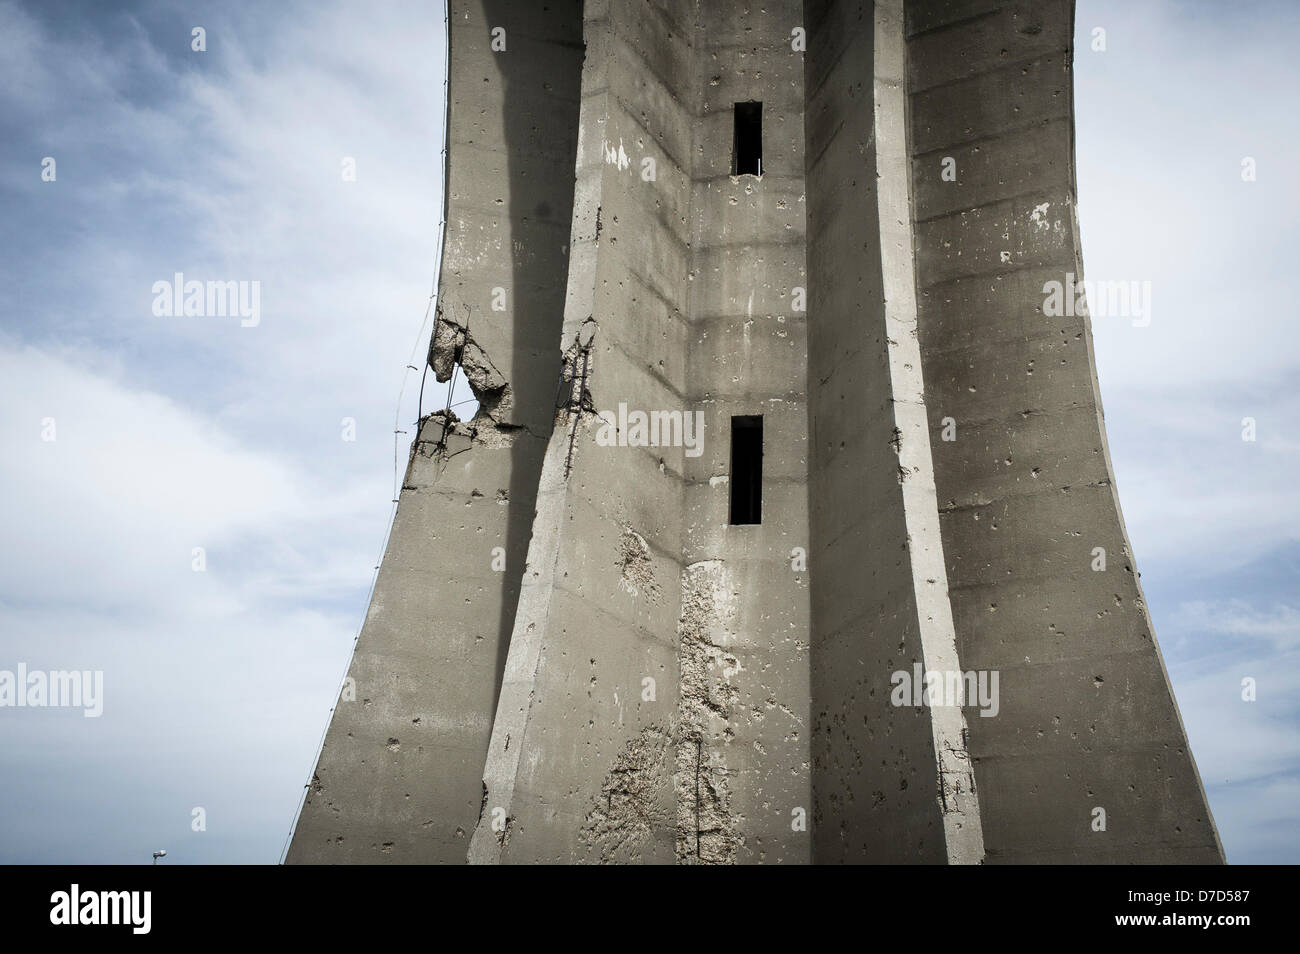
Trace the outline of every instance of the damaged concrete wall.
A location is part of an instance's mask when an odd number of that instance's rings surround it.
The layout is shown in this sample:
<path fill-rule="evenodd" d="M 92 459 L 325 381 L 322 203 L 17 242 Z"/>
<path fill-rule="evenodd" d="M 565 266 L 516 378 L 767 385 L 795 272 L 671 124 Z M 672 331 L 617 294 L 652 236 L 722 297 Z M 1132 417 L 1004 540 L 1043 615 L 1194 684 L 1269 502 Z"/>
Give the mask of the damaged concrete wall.
<path fill-rule="evenodd" d="M 989 862 L 1215 862 L 1223 857 L 1157 646 L 1120 513 L 1104 435 L 1088 318 L 1044 315 L 1045 283 L 1082 277 L 1076 219 L 1071 65 L 1074 12 L 1071 0 L 908 0 L 907 45 L 921 343 L 947 566 L 963 668 L 1000 672 L 1000 711 L 996 717 L 970 716 L 970 743 L 983 814 Z M 1105 810 L 1105 831 L 1094 830 L 1098 808 Z M 1105 550 L 1105 570 L 1097 569 L 1097 547 Z M 946 161 L 956 173 L 951 182 L 941 175 Z"/>
<path fill-rule="evenodd" d="M 454 0 L 450 12 L 450 85 L 446 237 L 439 285 L 437 325 L 428 357 L 438 380 L 468 380 L 481 404 L 477 418 L 463 423 L 437 412 L 421 421 L 376 587 L 348 674 L 352 685 L 339 700 L 288 855 L 288 862 L 464 862 L 482 800 L 482 769 L 511 629 L 560 364 L 554 344 L 559 340 L 567 265 L 582 54 L 580 2 L 572 0 L 541 6 Z M 504 29 L 505 50 L 492 50 L 492 28 Z"/>
<path fill-rule="evenodd" d="M 422 421 L 381 573 L 351 668 L 357 700 L 340 701 L 288 858 L 292 861 L 726 863 L 1218 860 L 1221 854 L 1142 599 L 1107 457 L 1087 319 L 1045 319 L 1041 285 L 1079 272 L 1069 75 L 1072 5 L 1064 0 L 778 0 L 761 7 L 691 0 L 574 0 L 543 5 L 457 0 L 451 6 L 451 136 L 446 247 L 429 362 L 438 381 L 467 380 L 481 406 L 473 421 L 438 412 Z M 998 671 L 999 715 L 953 705 L 895 704 L 897 673 Z M 762 510 L 759 523 L 730 525 L 732 417 L 763 417 Z M 763 175 L 732 175 L 734 104 L 762 102 Z M 1107 810 L 1108 833 L 1092 831 L 1096 807 Z M 1095 547 L 1105 547 L 1108 568 L 1094 573 Z"/>
<path fill-rule="evenodd" d="M 763 11 L 717 10 L 694 2 L 616 2 L 589 6 L 573 253 L 563 346 L 576 372 L 580 353 L 587 386 L 578 409 L 558 415 L 548 455 L 506 680 L 485 775 L 488 794 L 472 853 L 472 861 L 559 860 L 718 863 L 808 861 L 807 574 L 794 549 L 807 550 L 803 314 L 794 304 L 804 282 L 803 217 L 802 59 L 789 42 L 803 11 L 794 1 Z M 765 518 L 761 526 L 728 527 L 730 417 L 761 413 L 766 420 Z M 633 446 L 604 446 L 596 439 L 602 414 L 620 410 L 678 415 L 698 440 L 637 447 L 636 430 L 620 419 L 617 437 Z M 734 103 L 763 100 L 765 177 L 731 177 Z"/>
<path fill-rule="evenodd" d="M 785 0 L 758 6 L 700 3 L 697 9 L 694 62 L 691 239 L 687 405 L 703 414 L 705 438 L 700 456 L 686 459 L 683 607 L 679 629 L 682 676 L 681 729 L 678 750 L 679 859 L 693 863 L 807 863 L 811 858 L 809 756 L 806 345 L 803 50 L 795 50 L 791 35 L 803 22 L 803 2 Z M 764 423 L 761 524 L 729 526 L 731 416 L 761 414 Z M 751 101 L 762 102 L 762 176 L 732 176 L 734 105 Z"/>
<path fill-rule="evenodd" d="M 675 856 L 671 737 L 676 713 L 678 664 L 674 637 L 679 609 L 683 447 L 639 446 L 627 424 L 603 431 L 599 413 L 683 409 L 685 367 L 685 287 L 688 268 L 689 124 L 690 3 L 614 2 L 588 5 L 571 263 L 562 339 L 570 387 L 548 447 L 507 669 L 486 764 L 484 810 L 471 846 L 471 862 L 606 861 L 671 862 Z"/>

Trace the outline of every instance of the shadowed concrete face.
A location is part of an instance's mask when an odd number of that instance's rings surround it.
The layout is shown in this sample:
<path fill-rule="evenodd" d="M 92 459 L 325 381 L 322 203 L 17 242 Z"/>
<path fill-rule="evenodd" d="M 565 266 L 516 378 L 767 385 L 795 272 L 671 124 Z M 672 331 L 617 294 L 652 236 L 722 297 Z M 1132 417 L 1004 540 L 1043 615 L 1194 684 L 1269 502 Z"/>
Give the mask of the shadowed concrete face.
<path fill-rule="evenodd" d="M 472 422 L 438 412 L 423 421 L 371 607 L 352 665 L 357 698 L 340 701 L 290 852 L 290 861 L 725 863 L 1221 860 L 1221 853 L 1147 617 L 1109 472 L 1086 316 L 1048 320 L 1041 311 L 1043 282 L 1081 274 L 1074 221 L 1069 2 L 811 0 L 754 6 L 686 0 L 608 0 L 531 5 L 468 0 L 451 3 L 451 101 L 447 239 L 429 362 L 438 380 L 464 375 L 480 405 Z M 988 696 L 926 699 L 922 688 L 934 674 Z"/>

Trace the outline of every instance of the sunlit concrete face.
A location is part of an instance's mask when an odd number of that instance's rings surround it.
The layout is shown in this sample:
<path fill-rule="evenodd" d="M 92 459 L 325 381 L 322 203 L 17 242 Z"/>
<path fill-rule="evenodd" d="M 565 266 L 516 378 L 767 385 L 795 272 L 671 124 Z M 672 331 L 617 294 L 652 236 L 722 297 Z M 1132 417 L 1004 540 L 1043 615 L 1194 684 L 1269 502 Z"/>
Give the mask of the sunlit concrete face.
<path fill-rule="evenodd" d="M 1048 320 L 1038 288 L 1060 271 L 1081 274 L 1074 218 L 1069 2 L 775 2 L 761 7 L 676 0 L 524 4 L 452 2 L 447 235 L 430 363 L 439 380 L 463 373 L 480 405 L 470 422 L 438 412 L 423 421 L 372 605 L 352 663 L 353 697 L 340 700 L 288 858 L 306 862 L 770 863 L 1220 860 L 1221 853 L 1146 614 L 1110 478 L 1086 316 Z M 970 675 L 974 698 L 900 698 L 914 675 Z"/>

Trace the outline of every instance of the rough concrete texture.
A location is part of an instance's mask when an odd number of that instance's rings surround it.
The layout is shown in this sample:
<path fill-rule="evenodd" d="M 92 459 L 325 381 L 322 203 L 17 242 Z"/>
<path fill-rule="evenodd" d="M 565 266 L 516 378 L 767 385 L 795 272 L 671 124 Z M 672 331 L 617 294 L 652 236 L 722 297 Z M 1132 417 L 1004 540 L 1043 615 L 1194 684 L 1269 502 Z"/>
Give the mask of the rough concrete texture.
<path fill-rule="evenodd" d="M 339 698 L 287 858 L 290 863 L 464 863 L 481 806 L 483 766 L 509 641 L 555 390 L 573 192 L 572 153 L 578 114 L 578 76 L 582 59 L 580 2 L 547 5 L 457 4 L 451 27 L 447 226 L 430 363 L 439 380 L 467 379 L 481 405 L 475 420 L 460 424 L 438 412 L 422 420 L 368 614 L 348 674 L 356 688 Z M 517 57 L 503 58 L 490 50 L 489 25 L 506 24 Z M 494 289 L 504 289 L 505 311 L 493 311 Z"/>
<path fill-rule="evenodd" d="M 1069 2 L 780 0 L 761 6 L 700 0 L 601 0 L 540 4 L 452 0 L 448 232 L 429 362 L 438 381 L 464 374 L 481 404 L 472 422 L 438 412 L 423 421 L 374 598 L 352 665 L 359 700 L 339 704 L 289 856 L 290 861 L 445 861 L 481 863 L 758 863 L 1221 860 L 1221 852 L 1144 607 L 1106 456 L 1087 319 L 1045 319 L 1041 283 L 1080 271 L 1074 215 Z M 1002 677 L 996 718 L 969 704 L 896 705 L 895 672 L 996 670 Z M 761 521 L 730 525 L 732 417 L 763 417 Z M 762 102 L 762 175 L 732 176 L 734 104 Z M 677 415 L 676 436 L 654 441 L 627 411 Z M 1090 570 L 1094 545 L 1111 555 L 1106 572 Z M 697 444 L 680 427 L 698 415 L 704 430 Z M 943 157 L 956 158 L 956 182 L 939 178 Z M 1093 831 L 1094 808 L 1107 809 L 1107 831 Z M 492 547 L 507 553 L 504 573 L 493 570 Z"/>
<path fill-rule="evenodd" d="M 971 717 L 969 734 L 989 862 L 1218 862 L 1223 856 L 1145 606 L 1120 510 L 1106 443 L 1088 317 L 1053 318 L 1043 315 L 1044 283 L 1082 275 L 1075 204 L 1072 81 L 1074 6 L 1071 1 L 909 3 L 907 53 L 921 346 L 945 554 L 962 668 L 1000 671 L 1002 706 L 997 718 Z M 941 180 L 944 156 L 956 159 L 956 182 Z M 955 420 L 956 441 L 940 440 L 944 417 Z M 1106 810 L 1106 832 L 1092 830 L 1096 808 Z M 1106 549 L 1105 570 L 1093 570 L 1096 546 Z"/>

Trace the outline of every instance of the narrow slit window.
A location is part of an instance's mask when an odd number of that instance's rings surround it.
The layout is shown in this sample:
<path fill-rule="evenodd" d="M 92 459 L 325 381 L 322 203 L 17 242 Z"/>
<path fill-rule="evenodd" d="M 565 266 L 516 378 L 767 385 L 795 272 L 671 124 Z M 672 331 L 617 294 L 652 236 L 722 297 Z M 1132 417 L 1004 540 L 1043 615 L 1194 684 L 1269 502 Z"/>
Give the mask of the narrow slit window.
<path fill-rule="evenodd" d="M 762 176 L 762 102 L 752 101 L 734 104 L 734 117 L 733 175 L 747 175 Z"/>
<path fill-rule="evenodd" d="M 752 525 L 761 523 L 763 434 L 763 416 L 735 416 L 731 418 L 730 525 Z"/>

